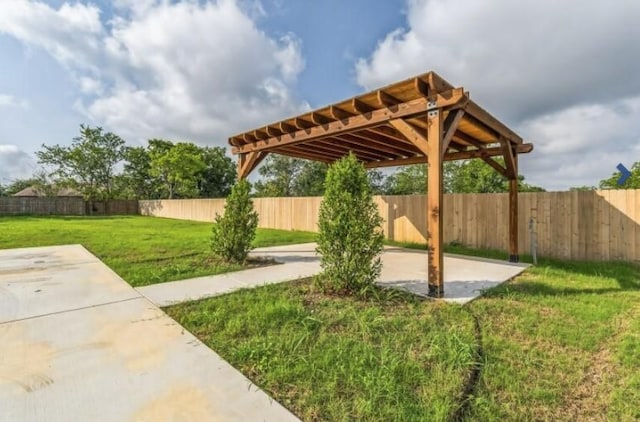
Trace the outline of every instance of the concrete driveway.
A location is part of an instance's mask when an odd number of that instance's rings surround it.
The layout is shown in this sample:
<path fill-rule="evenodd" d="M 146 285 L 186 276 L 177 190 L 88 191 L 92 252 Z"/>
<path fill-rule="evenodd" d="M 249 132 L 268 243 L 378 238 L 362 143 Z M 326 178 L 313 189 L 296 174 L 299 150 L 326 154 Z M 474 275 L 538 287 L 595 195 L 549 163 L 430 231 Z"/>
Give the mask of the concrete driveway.
<path fill-rule="evenodd" d="M 240 373 L 135 290 L 80 245 L 0 250 L 0 421 L 296 421 L 296 417 L 261 391 Z"/>

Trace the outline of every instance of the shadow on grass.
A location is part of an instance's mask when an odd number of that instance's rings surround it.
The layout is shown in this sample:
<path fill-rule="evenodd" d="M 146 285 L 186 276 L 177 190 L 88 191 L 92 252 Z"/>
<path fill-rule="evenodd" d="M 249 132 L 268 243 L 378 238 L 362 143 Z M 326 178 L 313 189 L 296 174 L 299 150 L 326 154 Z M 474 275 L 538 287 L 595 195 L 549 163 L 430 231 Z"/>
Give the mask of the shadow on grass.
<path fill-rule="evenodd" d="M 550 258 L 539 258 L 537 265 L 529 268 L 526 273 L 543 277 L 542 281 L 519 281 L 515 283 L 508 283 L 485 292 L 484 296 L 489 297 L 504 296 L 508 294 L 519 293 L 530 295 L 547 296 L 593 294 L 604 294 L 628 291 L 640 291 L 640 264 L 636 263 L 619 261 L 611 261 L 607 262 L 559 260 Z M 611 279 L 617 282 L 620 288 L 613 288 L 609 286 L 576 288 L 568 286 L 551 286 L 543 279 L 549 276 L 555 279 L 564 277 L 568 279 L 573 276 Z M 504 252 L 490 249 L 474 249 L 454 244 L 445 246 L 445 252 L 450 253 L 503 260 L 507 260 L 508 254 Z M 525 254 L 520 256 L 520 262 L 532 263 L 531 256 Z"/>
<path fill-rule="evenodd" d="M 541 277 L 540 281 L 531 281 L 521 280 L 503 285 L 484 293 L 484 297 L 494 297 L 509 296 L 515 294 L 533 296 L 558 296 L 604 294 L 619 293 L 633 291 L 640 291 L 640 265 L 622 262 L 590 262 L 549 260 L 545 259 L 536 266 L 527 270 L 529 274 Z M 549 284 L 546 279 L 553 279 L 556 284 L 558 279 L 568 279 L 579 278 L 592 277 L 595 283 L 600 283 L 601 287 L 595 285 L 586 279 L 583 287 L 567 286 Z M 619 287 L 613 287 L 609 284 L 605 285 L 602 279 L 615 281 Z"/>
<path fill-rule="evenodd" d="M 533 296 L 558 296 L 581 295 L 619 293 L 632 290 L 640 290 L 640 287 L 637 286 L 631 289 L 619 288 L 556 288 L 548 285 L 535 282 L 519 282 L 519 283 L 499 287 L 486 291 L 483 296 L 489 298 L 493 298 L 511 296 L 515 294 Z"/>

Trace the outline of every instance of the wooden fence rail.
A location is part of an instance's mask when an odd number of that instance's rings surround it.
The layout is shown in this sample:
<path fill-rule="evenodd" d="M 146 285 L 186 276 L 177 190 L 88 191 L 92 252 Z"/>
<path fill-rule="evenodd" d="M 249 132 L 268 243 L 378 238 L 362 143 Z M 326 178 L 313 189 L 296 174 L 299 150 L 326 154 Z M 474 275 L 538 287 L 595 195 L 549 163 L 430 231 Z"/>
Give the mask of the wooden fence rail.
<path fill-rule="evenodd" d="M 539 255 L 567 259 L 640 261 L 640 190 L 604 190 L 595 191 L 519 193 L 519 248 L 521 253 L 530 253 L 530 222 L 535 228 Z M 456 242 L 472 247 L 508 250 L 508 194 L 449 194 L 444 196 L 444 227 L 445 243 Z M 407 242 L 425 242 L 426 224 L 426 197 L 422 195 L 405 196 L 377 196 L 375 200 L 385 221 L 383 229 L 388 239 Z M 290 230 L 316 231 L 321 197 L 298 198 L 258 198 L 253 201 L 260 216 L 260 227 Z M 223 213 L 224 199 L 140 201 L 140 214 L 162 217 L 203 221 L 212 221 L 217 213 Z"/>

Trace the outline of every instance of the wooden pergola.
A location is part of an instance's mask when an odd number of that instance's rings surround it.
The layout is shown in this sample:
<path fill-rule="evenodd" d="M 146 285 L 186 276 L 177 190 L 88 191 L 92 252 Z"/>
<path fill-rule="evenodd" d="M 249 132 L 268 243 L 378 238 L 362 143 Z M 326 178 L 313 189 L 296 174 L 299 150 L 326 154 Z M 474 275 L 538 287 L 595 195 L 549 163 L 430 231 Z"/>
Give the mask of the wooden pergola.
<path fill-rule="evenodd" d="M 288 156 L 331 163 L 352 152 L 368 168 L 373 168 L 423 163 L 428 163 L 427 210 L 428 274 L 428 290 L 431 297 L 443 297 L 443 177 L 443 161 L 480 158 L 509 180 L 509 245 L 510 261 L 518 262 L 518 214 L 517 195 L 518 154 L 532 152 L 533 144 L 523 142 L 522 138 L 470 99 L 463 88 L 453 86 L 432 71 L 328 106 L 236 135 L 229 138 L 233 153 L 238 155 L 238 174 L 240 178 L 246 178 L 270 152 Z M 504 166 L 493 158 L 504 157 Z"/>

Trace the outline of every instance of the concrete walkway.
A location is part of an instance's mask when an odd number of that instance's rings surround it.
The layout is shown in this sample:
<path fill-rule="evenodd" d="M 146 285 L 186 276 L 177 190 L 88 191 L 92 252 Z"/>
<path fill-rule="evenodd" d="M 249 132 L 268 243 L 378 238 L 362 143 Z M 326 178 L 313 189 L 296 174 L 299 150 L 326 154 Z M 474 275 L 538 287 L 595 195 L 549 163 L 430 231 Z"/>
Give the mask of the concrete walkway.
<path fill-rule="evenodd" d="M 265 421 L 298 421 L 296 417 L 260 390 L 238 371 L 131 287 L 80 245 L 0 251 L 0 421 Z"/>
<path fill-rule="evenodd" d="M 239 289 L 283 282 L 315 275 L 320 272 L 319 258 L 315 252 L 316 243 L 308 243 L 255 249 L 251 255 L 255 257 L 269 258 L 283 264 L 218 275 L 164 283 L 141 287 L 136 290 L 160 307 L 191 300 L 196 300 L 228 293 Z M 514 277 L 527 268 L 529 264 L 514 264 L 502 261 L 448 254 L 444 258 L 445 295 L 444 301 L 463 304 L 476 298 L 486 289 L 494 287 Z M 427 296 L 427 255 L 425 251 L 394 247 L 386 247 L 382 256 L 383 268 L 379 282 L 381 286 L 404 289 L 416 295 Z"/>
<path fill-rule="evenodd" d="M 280 264 L 212 276 L 207 276 L 177 281 L 156 284 L 137 288 L 140 293 L 159 306 L 166 306 L 192 300 L 197 300 L 229 293 L 244 288 L 252 288 L 268 284 L 273 284 L 313 276 L 320 272 L 319 258 L 315 255 L 315 243 L 302 244 L 263 248 L 256 248 L 250 255 L 254 257 L 273 259 Z"/>

